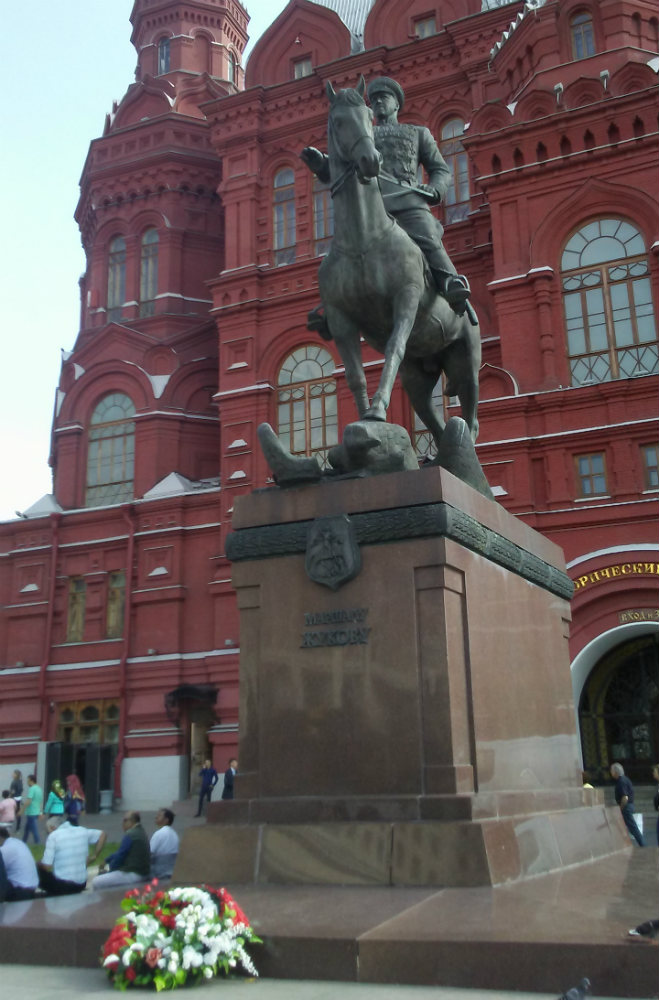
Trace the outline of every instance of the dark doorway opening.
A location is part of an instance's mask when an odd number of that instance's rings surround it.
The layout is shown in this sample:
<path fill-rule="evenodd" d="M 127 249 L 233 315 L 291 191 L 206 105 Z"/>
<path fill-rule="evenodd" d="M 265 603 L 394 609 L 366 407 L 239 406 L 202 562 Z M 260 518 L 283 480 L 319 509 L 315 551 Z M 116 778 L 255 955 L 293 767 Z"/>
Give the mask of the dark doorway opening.
<path fill-rule="evenodd" d="M 579 716 L 584 766 L 591 780 L 597 783 L 609 781 L 609 769 L 612 762 L 620 762 L 633 782 L 648 784 L 652 781 L 652 766 L 659 762 L 659 636 L 655 633 L 632 639 L 610 650 L 594 667 L 583 690 L 579 708 Z"/>

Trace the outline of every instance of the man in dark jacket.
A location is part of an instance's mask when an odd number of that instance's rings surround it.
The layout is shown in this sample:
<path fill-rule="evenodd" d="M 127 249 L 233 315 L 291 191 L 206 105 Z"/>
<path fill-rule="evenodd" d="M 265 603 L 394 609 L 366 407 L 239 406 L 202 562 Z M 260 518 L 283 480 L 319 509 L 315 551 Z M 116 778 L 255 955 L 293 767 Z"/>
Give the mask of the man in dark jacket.
<path fill-rule="evenodd" d="M 237 770 L 238 762 L 236 758 L 231 758 L 228 763 L 228 767 L 224 775 L 224 782 L 222 795 L 222 799 L 227 800 L 234 798 L 234 778 Z"/>
<path fill-rule="evenodd" d="M 210 759 L 204 761 L 204 767 L 200 770 L 199 775 L 202 778 L 196 817 L 201 816 L 202 812 L 203 803 L 206 798 L 210 804 L 212 792 L 219 779 L 217 771 L 214 768 Z"/>
<path fill-rule="evenodd" d="M 618 763 L 613 763 L 609 772 L 616 782 L 614 790 L 616 802 L 620 808 L 623 819 L 631 835 L 641 847 L 645 846 L 644 838 L 638 827 L 634 817 L 634 791 L 633 786 L 629 778 L 625 776 L 623 766 Z"/>
<path fill-rule="evenodd" d="M 101 870 L 92 883 L 92 889 L 101 889 L 131 886 L 147 880 L 150 874 L 150 850 L 148 838 L 141 824 L 141 818 L 138 812 L 131 811 L 126 813 L 122 821 L 124 834 L 118 849 L 114 854 L 108 856 L 106 860 L 108 871 Z"/>

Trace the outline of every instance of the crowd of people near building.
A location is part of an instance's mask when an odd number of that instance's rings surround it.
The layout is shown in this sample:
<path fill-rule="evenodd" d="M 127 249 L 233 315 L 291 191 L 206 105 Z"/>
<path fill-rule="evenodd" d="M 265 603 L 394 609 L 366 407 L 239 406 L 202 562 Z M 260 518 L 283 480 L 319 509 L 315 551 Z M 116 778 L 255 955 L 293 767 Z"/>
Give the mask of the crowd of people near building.
<path fill-rule="evenodd" d="M 15 769 L 10 788 L 3 790 L 0 802 L 0 902 L 29 899 L 39 895 L 52 896 L 79 893 L 88 888 L 88 868 L 100 861 L 108 836 L 103 830 L 85 826 L 81 821 L 85 811 L 85 795 L 80 779 L 74 774 L 67 776 L 64 784 L 58 779 L 53 781 L 44 803 L 44 793 L 34 774 L 28 774 L 24 788 L 21 771 Z M 163 880 L 171 878 L 179 849 L 179 836 L 173 827 L 175 816 L 171 809 L 162 806 L 155 815 L 155 830 L 149 837 L 142 824 L 140 813 L 130 809 L 122 818 L 122 837 L 117 850 L 105 857 L 89 886 L 93 890 L 128 888 L 153 878 Z M 210 802 L 213 790 L 220 778 L 208 759 L 199 773 L 201 784 L 199 815 L 204 801 Z M 238 761 L 232 757 L 224 776 L 222 799 L 233 799 L 233 783 Z M 35 845 L 40 843 L 39 819 L 44 820 L 47 833 L 42 859 L 37 862 L 27 843 L 31 835 Z"/>
<path fill-rule="evenodd" d="M 68 895 L 81 892 L 88 887 L 88 868 L 98 863 L 107 841 L 107 833 L 101 829 L 88 827 L 81 822 L 81 816 L 68 813 L 51 814 L 46 821 L 47 836 L 42 859 L 37 861 L 24 838 L 12 836 L 7 825 L 0 825 L 0 902 L 30 899 L 36 896 Z M 139 811 L 127 811 L 122 819 L 123 835 L 117 850 L 104 859 L 89 887 L 94 890 L 130 887 L 155 877 L 162 880 L 171 878 L 179 848 L 179 836 L 173 828 L 175 816 L 171 810 L 163 807 L 157 813 L 155 819 L 156 829 L 150 838 L 142 825 Z"/>

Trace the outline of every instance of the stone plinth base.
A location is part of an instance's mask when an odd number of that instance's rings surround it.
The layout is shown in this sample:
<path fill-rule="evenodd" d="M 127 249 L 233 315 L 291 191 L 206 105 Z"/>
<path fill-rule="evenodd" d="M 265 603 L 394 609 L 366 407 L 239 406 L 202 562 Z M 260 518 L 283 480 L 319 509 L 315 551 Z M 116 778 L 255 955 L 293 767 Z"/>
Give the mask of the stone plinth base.
<path fill-rule="evenodd" d="M 441 468 L 362 479 L 330 481 L 293 490 L 267 490 L 239 499 L 228 547 L 241 616 L 240 749 L 235 801 L 210 805 L 208 828 L 187 834 L 175 877 L 243 878 L 256 881 L 474 886 L 515 880 L 613 853 L 627 844 L 622 822 L 582 789 L 567 645 L 571 586 L 558 548 Z"/>

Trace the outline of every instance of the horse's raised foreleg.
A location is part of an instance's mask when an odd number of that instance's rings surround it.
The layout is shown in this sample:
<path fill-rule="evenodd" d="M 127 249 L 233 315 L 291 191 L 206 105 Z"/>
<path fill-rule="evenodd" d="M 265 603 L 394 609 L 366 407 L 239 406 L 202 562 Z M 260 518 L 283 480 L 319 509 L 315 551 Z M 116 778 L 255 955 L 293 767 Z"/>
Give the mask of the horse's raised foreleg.
<path fill-rule="evenodd" d="M 359 326 L 341 311 L 331 306 L 326 306 L 326 313 L 328 324 L 345 368 L 346 380 L 348 386 L 353 395 L 361 419 L 369 408 L 369 402 L 366 379 L 364 373 L 362 361 Z"/>
<path fill-rule="evenodd" d="M 378 388 L 374 396 L 370 407 L 363 415 L 363 419 L 386 421 L 386 415 L 396 377 L 405 354 L 407 343 L 415 321 L 422 290 L 419 285 L 407 284 L 396 296 L 393 303 L 394 324 L 384 352 L 385 360 Z"/>

